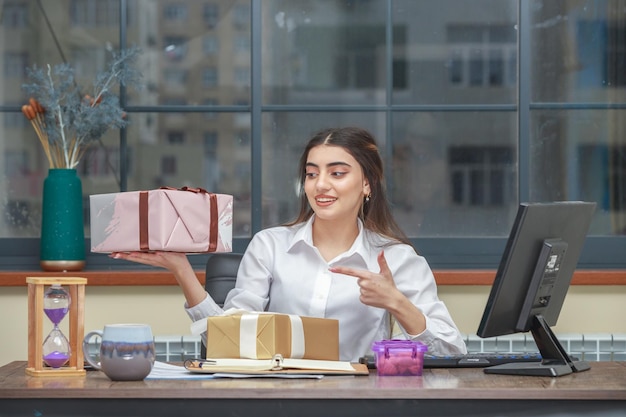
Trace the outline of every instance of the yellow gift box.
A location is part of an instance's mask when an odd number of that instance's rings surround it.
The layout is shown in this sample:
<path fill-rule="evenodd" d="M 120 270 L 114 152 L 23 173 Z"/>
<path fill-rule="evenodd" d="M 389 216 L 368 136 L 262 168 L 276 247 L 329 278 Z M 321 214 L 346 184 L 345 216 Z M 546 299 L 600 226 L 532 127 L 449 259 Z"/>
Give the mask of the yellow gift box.
<path fill-rule="evenodd" d="M 323 360 L 339 360 L 339 332 L 338 321 L 333 319 L 315 318 L 292 315 L 269 313 L 243 313 L 243 314 L 209 317 L 207 325 L 207 358 L 231 358 L 270 359 L 279 354 L 286 358 L 297 358 Z"/>

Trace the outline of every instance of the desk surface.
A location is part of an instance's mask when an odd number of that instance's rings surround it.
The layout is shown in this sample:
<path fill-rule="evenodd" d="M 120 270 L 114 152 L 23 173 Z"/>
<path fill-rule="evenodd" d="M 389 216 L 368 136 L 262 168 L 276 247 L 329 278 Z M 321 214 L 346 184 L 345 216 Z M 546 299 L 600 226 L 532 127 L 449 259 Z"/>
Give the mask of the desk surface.
<path fill-rule="evenodd" d="M 33 415 L 33 409 L 45 416 L 64 415 L 84 415 L 86 410 L 91 410 L 93 415 L 168 415 L 168 407 L 180 416 L 189 413 L 212 410 L 220 413 L 214 415 L 284 415 L 315 416 L 344 415 L 348 409 L 360 416 L 389 415 L 413 415 L 418 410 L 440 415 L 497 415 L 508 409 L 517 412 L 523 409 L 534 415 L 548 415 L 570 409 L 578 415 L 603 415 L 618 416 L 626 415 L 626 362 L 593 362 L 591 370 L 558 378 L 496 375 L 485 375 L 481 369 L 425 369 L 422 377 L 379 377 L 374 373 L 367 376 L 327 376 L 320 380 L 286 379 L 149 380 L 136 382 L 112 382 L 99 371 L 88 371 L 86 377 L 30 377 L 25 374 L 25 362 L 13 362 L 0 368 L 0 416 Z"/>

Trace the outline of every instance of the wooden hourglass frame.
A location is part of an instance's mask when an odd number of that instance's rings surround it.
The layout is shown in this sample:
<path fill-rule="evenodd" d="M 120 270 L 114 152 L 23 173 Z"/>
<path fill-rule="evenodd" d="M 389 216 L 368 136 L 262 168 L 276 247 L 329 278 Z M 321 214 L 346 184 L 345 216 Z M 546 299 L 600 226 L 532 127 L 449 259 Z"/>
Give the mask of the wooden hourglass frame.
<path fill-rule="evenodd" d="M 86 278 L 70 277 L 27 277 L 26 282 L 28 286 L 28 363 L 25 374 L 32 376 L 83 376 L 87 374 L 84 368 L 84 358 L 82 344 L 84 336 L 84 301 Z M 42 359 L 44 334 L 44 298 L 45 286 L 60 285 L 66 287 L 70 296 L 69 310 L 66 319 L 69 315 L 69 343 L 71 355 L 67 364 L 59 368 L 49 368 L 45 366 Z"/>

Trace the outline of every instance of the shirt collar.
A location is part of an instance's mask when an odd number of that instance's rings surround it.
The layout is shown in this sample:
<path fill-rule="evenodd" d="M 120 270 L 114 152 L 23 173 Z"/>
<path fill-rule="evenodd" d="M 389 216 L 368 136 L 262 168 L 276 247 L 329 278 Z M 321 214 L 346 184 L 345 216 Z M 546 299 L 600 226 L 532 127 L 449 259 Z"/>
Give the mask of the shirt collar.
<path fill-rule="evenodd" d="M 364 262 L 366 263 L 369 258 L 368 254 L 369 250 L 369 246 L 365 237 L 366 232 L 361 219 L 357 218 L 358 223 L 359 233 L 352 246 L 349 250 L 336 258 L 333 262 L 357 256 Z M 314 249 L 314 246 L 312 240 L 312 225 L 316 216 L 314 214 L 306 222 L 300 225 L 294 234 L 287 249 L 288 253 L 294 248 L 302 244 Z"/>

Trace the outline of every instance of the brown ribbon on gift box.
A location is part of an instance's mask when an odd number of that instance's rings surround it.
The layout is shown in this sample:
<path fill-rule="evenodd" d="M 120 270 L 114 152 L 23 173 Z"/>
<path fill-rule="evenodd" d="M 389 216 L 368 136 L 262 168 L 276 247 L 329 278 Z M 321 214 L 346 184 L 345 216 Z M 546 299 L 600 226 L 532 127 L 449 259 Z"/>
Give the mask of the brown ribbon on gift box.
<path fill-rule="evenodd" d="M 185 191 L 209 195 L 210 201 L 210 218 L 209 243 L 208 252 L 215 252 L 217 247 L 218 231 L 218 213 L 217 196 L 213 193 L 208 192 L 204 189 L 185 186 L 179 189 L 173 187 L 163 186 L 158 189 L 174 191 Z M 149 250 L 149 241 L 148 206 L 148 199 L 149 191 L 141 191 L 139 194 L 139 223 L 140 245 L 140 250 Z"/>

